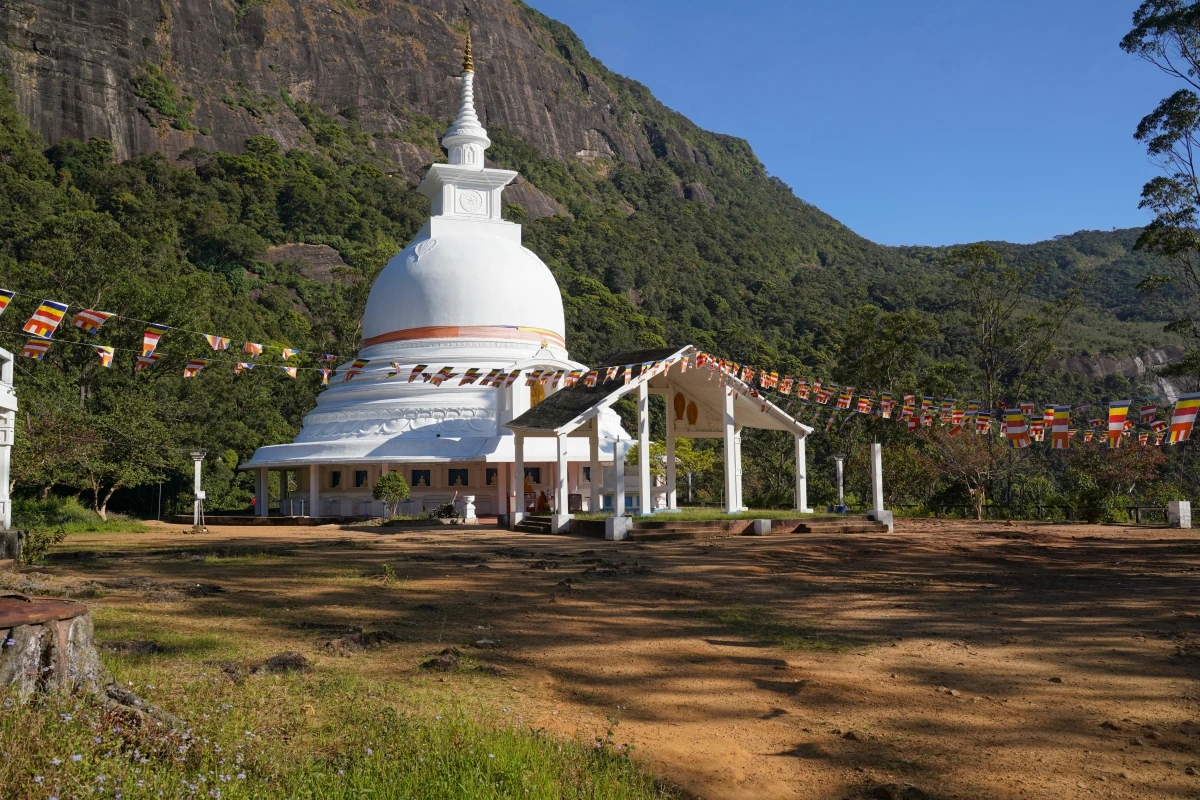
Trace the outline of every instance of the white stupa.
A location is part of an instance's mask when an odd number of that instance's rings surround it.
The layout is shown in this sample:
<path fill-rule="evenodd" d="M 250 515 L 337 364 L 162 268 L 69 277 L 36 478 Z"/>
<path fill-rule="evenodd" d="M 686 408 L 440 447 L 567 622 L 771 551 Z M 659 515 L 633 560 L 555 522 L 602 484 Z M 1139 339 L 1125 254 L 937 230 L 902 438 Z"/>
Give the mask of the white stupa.
<path fill-rule="evenodd" d="M 360 373 L 345 381 L 349 364 L 338 369 L 293 443 L 259 448 L 243 468 L 258 470 L 258 514 L 266 515 L 268 470 L 292 472 L 292 481 L 284 480 L 280 510 L 288 515 L 341 516 L 381 513 L 381 504 L 370 499 L 372 488 L 384 471 L 401 470 L 412 489 L 411 512 L 425 510 L 453 500 L 462 508 L 471 496 L 478 514 L 502 514 L 516 508 L 518 485 L 510 465 L 514 462 L 513 434 L 503 426 L 556 389 L 548 384 L 527 385 L 524 375 L 507 387 L 459 386 L 466 370 L 587 370 L 570 359 L 566 348 L 564 315 L 559 287 L 547 266 L 521 243 L 521 226 L 501 219 L 503 189 L 518 175 L 514 171 L 485 168 L 485 153 L 491 143 L 475 112 L 471 46 L 468 34 L 459 114 L 442 140 L 450 163 L 433 165 L 418 189 L 432 201 L 432 215 L 411 244 L 390 261 L 372 287 L 363 319 L 363 347 L 357 358 L 368 361 Z M 549 493 L 557 484 L 555 443 L 548 439 L 526 443 L 524 492 Z M 588 441 L 572 440 L 570 493 L 587 497 L 590 478 Z M 600 422 L 600 459 L 611 464 L 614 439 L 628 439 L 615 413 L 606 409 Z M 411 374 L 421 364 L 428 375 L 448 367 L 457 375 L 439 386 Z"/>

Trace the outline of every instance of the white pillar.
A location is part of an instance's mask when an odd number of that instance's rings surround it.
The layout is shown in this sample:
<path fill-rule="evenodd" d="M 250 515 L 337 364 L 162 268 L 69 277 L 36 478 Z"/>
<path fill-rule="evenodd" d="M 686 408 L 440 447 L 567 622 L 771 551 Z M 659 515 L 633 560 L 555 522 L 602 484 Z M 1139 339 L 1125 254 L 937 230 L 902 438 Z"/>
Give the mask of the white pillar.
<path fill-rule="evenodd" d="M 314 518 L 320 517 L 319 468 L 315 463 L 309 466 L 309 517 Z"/>
<path fill-rule="evenodd" d="M 269 471 L 265 468 L 258 469 L 258 479 L 256 482 L 256 515 L 260 517 L 265 517 L 269 516 Z"/>
<path fill-rule="evenodd" d="M 524 482 L 524 434 L 517 430 L 514 434 L 514 452 L 515 456 L 514 471 L 514 478 L 516 497 L 515 507 L 510 518 L 513 526 L 519 524 L 525 517 Z"/>
<path fill-rule="evenodd" d="M 795 510 L 802 513 L 811 513 L 812 509 L 808 507 L 807 488 L 806 447 L 806 437 L 802 435 L 796 435 L 795 454 L 796 481 L 795 494 Z"/>
<path fill-rule="evenodd" d="M 507 513 L 508 483 L 508 471 L 506 463 L 496 463 L 497 472 L 496 485 L 495 514 L 499 515 Z M 486 463 L 485 465 L 485 476 L 486 474 Z"/>
<path fill-rule="evenodd" d="M 650 478 L 649 405 L 648 382 L 642 381 L 638 388 L 637 410 L 639 487 L 640 497 L 640 514 L 647 515 L 653 513 L 652 494 L 653 489 Z"/>
<path fill-rule="evenodd" d="M 557 447 L 557 483 L 555 493 L 555 513 L 552 517 L 552 530 L 557 533 L 569 529 L 569 521 L 571 517 L 569 510 L 569 486 L 568 435 L 559 433 L 556 437 Z"/>
<path fill-rule="evenodd" d="M 676 453 L 675 419 L 669 404 L 665 415 L 666 431 L 666 469 L 667 509 L 674 510 L 678 508 L 677 499 L 677 476 Z"/>
<path fill-rule="evenodd" d="M 718 390 L 722 392 L 723 397 L 724 461 L 725 496 L 727 513 L 735 513 L 740 510 L 737 495 L 738 472 L 736 468 L 736 459 L 738 452 L 734 420 L 734 398 L 728 389 L 723 386 L 718 385 Z"/>
<path fill-rule="evenodd" d="M 11 501 L 9 489 L 11 481 L 10 473 L 11 465 L 11 450 L 14 439 L 16 415 L 14 411 L 2 411 L 0 415 L 0 505 L 0 524 L 3 530 L 11 530 Z M 6 362 L 6 368 L 11 370 L 11 362 Z"/>
<path fill-rule="evenodd" d="M 194 517 L 193 526 L 200 527 L 202 494 L 201 481 L 201 472 L 202 456 L 199 458 L 194 457 Z"/>
<path fill-rule="evenodd" d="M 844 459 L 840 457 L 835 457 L 836 469 L 837 491 L 837 507 L 844 507 Z"/>
<path fill-rule="evenodd" d="M 613 511 L 615 516 L 620 517 L 625 514 L 625 440 L 617 438 L 614 442 L 614 488 Z"/>
<path fill-rule="evenodd" d="M 743 480 L 742 455 L 742 430 L 739 426 L 736 431 L 735 440 L 735 466 L 736 478 L 735 482 L 737 511 L 742 511 L 746 510 L 744 501 Z"/>
<path fill-rule="evenodd" d="M 871 467 L 872 489 L 873 510 L 878 513 L 884 510 L 882 456 L 882 445 L 874 442 L 871 446 Z"/>
<path fill-rule="evenodd" d="M 600 458 L 599 416 L 592 419 L 592 428 L 589 432 L 590 470 L 590 488 L 589 509 L 590 513 L 597 513 L 600 509 L 600 492 L 602 473 Z"/>

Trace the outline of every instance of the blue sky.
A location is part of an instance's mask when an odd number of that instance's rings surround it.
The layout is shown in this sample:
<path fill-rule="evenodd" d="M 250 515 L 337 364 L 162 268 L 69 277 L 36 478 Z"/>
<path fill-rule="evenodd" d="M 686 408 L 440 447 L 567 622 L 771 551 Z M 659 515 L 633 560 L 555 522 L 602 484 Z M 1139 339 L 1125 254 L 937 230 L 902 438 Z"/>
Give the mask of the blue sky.
<path fill-rule="evenodd" d="M 531 5 L 572 27 L 606 66 L 648 85 L 659 99 L 705 128 L 747 138 L 770 172 L 787 182 L 796 192 L 868 238 L 884 244 L 950 244 L 982 240 L 1037 241 L 1078 230 L 1137 226 L 1150 219 L 1137 205 L 1142 185 L 1155 171 L 1132 134 L 1140 118 L 1177 87 L 1153 67 L 1122 52 L 1116 44 L 1129 29 L 1136 0 L 856 2 L 684 0 L 531 0 Z"/>

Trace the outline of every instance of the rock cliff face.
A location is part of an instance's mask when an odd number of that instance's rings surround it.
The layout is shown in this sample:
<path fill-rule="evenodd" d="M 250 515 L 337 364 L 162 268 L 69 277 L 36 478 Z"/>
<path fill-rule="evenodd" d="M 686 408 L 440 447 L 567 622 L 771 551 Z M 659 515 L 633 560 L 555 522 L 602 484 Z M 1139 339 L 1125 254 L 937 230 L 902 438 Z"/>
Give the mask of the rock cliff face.
<path fill-rule="evenodd" d="M 174 157 L 191 146 L 239 152 L 246 137 L 266 133 L 288 146 L 303 146 L 309 133 L 294 112 L 293 101 L 309 101 L 329 113 L 357 116 L 365 130 L 375 134 L 376 149 L 411 175 L 436 155 L 436 139 L 456 111 L 466 13 L 461 0 L 6 0 L 0 4 L 0 68 L 9 76 L 23 114 L 46 139 L 102 137 L 112 140 L 118 160 L 155 150 Z M 620 159 L 639 165 L 670 149 L 704 162 L 677 131 L 641 120 L 638 108 L 650 104 L 665 112 L 639 85 L 614 75 L 590 58 L 571 33 L 516 0 L 470 0 L 479 111 L 486 126 L 505 129 L 547 156 Z"/>

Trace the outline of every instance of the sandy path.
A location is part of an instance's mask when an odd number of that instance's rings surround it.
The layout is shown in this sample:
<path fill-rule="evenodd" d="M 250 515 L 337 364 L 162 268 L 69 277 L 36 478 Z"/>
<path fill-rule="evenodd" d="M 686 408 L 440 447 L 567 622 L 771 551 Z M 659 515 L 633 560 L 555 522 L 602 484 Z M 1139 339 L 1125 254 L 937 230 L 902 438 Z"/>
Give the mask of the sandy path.
<path fill-rule="evenodd" d="M 1200 688 L 1194 683 L 1200 664 L 1200 542 L 1192 532 L 1114 527 L 900 521 L 895 535 L 803 535 L 639 544 L 455 529 L 394 534 L 333 528 L 222 528 L 197 538 L 165 525 L 144 535 L 72 537 L 65 550 L 135 548 L 136 557 L 119 560 L 121 573 L 212 579 L 230 591 L 187 606 L 251 624 L 277 615 L 315 615 L 367 624 L 403 623 L 406 644 L 355 660 L 353 667 L 393 675 L 413 674 L 416 657 L 443 642 L 467 643 L 483 631 L 502 642 L 495 658 L 510 667 L 525 716 L 556 731 L 605 728 L 604 716 L 619 713 L 618 740 L 633 740 L 641 756 L 688 791 L 705 798 L 857 798 L 879 783 L 913 784 L 936 798 L 1200 797 Z M 782 649 L 711 620 L 706 609 L 765 608 L 775 620 L 852 638 L 860 644 L 837 653 Z M 353 541 L 353 547 L 314 550 L 285 571 L 229 569 L 162 559 L 166 548 L 285 545 Z M 394 600 L 336 584 L 338 570 L 362 570 L 385 560 L 394 563 L 407 588 Z M 96 574 L 117 568 L 103 560 L 51 569 L 60 576 Z M 133 602 L 119 594 L 97 601 L 100 605 Z M 331 668 L 352 668 L 346 660 L 329 660 Z"/>

